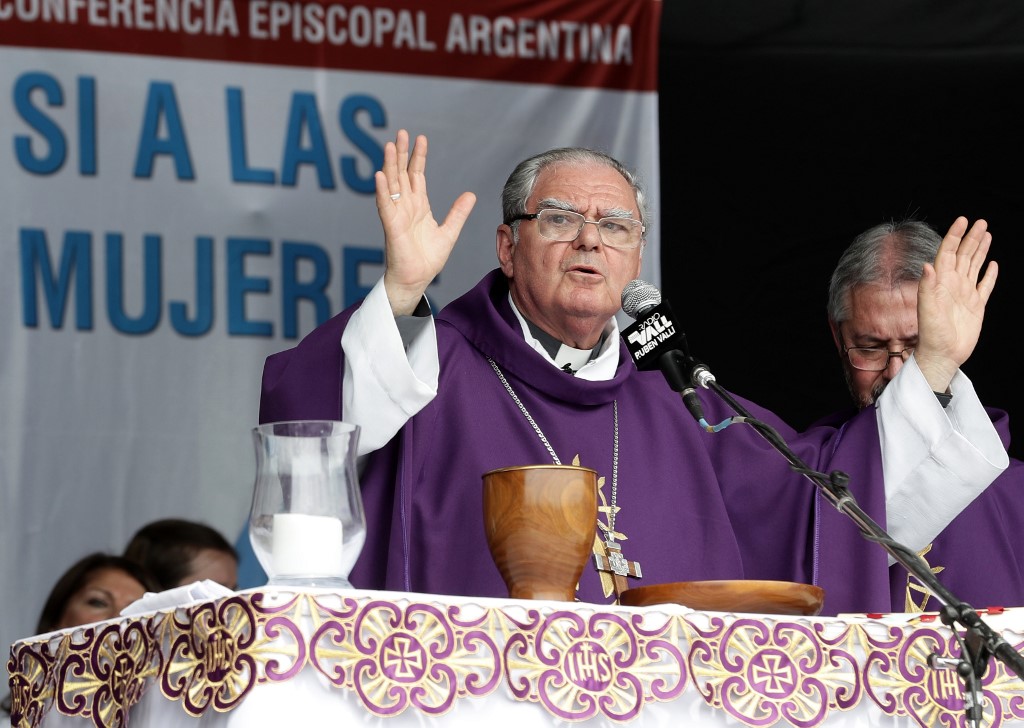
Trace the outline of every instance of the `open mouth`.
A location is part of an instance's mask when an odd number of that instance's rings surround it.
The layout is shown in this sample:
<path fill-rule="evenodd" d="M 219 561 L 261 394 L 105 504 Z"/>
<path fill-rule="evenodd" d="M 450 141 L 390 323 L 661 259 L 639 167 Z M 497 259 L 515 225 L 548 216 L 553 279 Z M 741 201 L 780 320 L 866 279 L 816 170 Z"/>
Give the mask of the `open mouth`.
<path fill-rule="evenodd" d="M 594 267 L 583 265 L 578 265 L 570 268 L 569 271 L 570 272 L 580 273 L 590 275 L 602 275 L 600 271 Z"/>

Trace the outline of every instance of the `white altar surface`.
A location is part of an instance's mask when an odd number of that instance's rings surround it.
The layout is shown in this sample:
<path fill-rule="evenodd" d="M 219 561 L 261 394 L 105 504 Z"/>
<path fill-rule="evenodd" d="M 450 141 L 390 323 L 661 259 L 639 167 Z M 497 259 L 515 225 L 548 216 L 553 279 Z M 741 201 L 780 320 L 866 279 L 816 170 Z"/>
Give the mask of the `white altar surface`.
<path fill-rule="evenodd" d="M 963 684 L 954 670 L 929 667 L 929 655 L 958 656 L 955 634 L 933 615 L 855 615 L 825 618 L 698 612 L 674 605 L 640 608 L 570 603 L 469 598 L 387 592 L 262 589 L 26 639 L 13 645 L 8 663 L 13 697 L 12 726 L 196 726 L 487 725 L 681 725 L 818 726 L 824 724 L 903 726 L 964 725 Z M 982 682 L 985 727 L 1024 721 L 1024 683 L 1002 664 L 992 660 Z M 981 612 L 983 620 L 1019 651 L 1024 641 L 1024 608 Z"/>

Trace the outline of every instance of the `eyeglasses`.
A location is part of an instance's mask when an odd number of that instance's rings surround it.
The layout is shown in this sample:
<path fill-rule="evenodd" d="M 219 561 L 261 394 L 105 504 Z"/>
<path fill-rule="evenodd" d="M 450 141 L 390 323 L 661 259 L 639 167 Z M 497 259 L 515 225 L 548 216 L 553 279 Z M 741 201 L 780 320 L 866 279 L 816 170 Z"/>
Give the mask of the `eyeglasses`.
<path fill-rule="evenodd" d="M 586 223 L 597 226 L 602 242 L 609 247 L 625 249 L 632 249 L 640 246 L 646 227 L 638 220 L 621 217 L 605 217 L 595 221 L 586 220 L 584 215 L 570 211 L 548 208 L 535 213 L 524 213 L 507 220 L 506 224 L 521 220 L 537 220 L 539 234 L 546 239 L 558 242 L 570 242 L 577 239 Z"/>
<path fill-rule="evenodd" d="M 906 347 L 898 351 L 893 351 L 880 347 L 847 347 L 844 340 L 843 351 L 847 356 L 852 366 L 858 370 L 869 371 L 884 371 L 888 366 L 891 358 L 899 357 L 904 363 L 914 351 L 914 346 Z"/>

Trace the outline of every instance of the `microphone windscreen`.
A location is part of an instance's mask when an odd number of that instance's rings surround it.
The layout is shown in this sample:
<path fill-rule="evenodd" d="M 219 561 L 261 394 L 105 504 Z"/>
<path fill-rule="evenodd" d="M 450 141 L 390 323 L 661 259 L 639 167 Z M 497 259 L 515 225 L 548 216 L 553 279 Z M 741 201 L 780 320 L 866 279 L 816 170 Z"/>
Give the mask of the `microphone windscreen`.
<path fill-rule="evenodd" d="M 660 304 L 662 300 L 661 292 L 653 285 L 640 279 L 634 279 L 624 286 L 621 296 L 621 307 L 626 314 L 635 319 L 648 310 Z"/>

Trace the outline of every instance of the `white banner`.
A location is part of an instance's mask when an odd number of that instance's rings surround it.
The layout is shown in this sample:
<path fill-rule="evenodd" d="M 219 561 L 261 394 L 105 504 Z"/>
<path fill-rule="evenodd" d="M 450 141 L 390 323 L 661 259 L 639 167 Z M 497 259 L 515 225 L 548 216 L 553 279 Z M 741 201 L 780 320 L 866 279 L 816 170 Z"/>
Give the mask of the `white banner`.
<path fill-rule="evenodd" d="M 516 162 L 555 145 L 583 145 L 605 150 L 638 170 L 658 210 L 657 34 L 660 1 L 492 2 L 482 16 L 475 2 L 436 2 L 428 12 L 347 4 L 208 0 L 0 0 L 0 432 L 0 644 L 31 634 L 47 592 L 66 567 L 91 550 L 120 552 L 131 533 L 150 520 L 174 516 L 204 521 L 234 540 L 246 524 L 255 466 L 250 430 L 256 423 L 262 366 L 266 355 L 291 346 L 314 326 L 362 297 L 382 272 L 382 237 L 373 197 L 373 171 L 380 166 L 383 145 L 402 127 L 431 140 L 427 176 L 435 215 L 441 218 L 458 193 L 472 189 L 480 198 L 448 266 L 428 294 L 436 306 L 455 298 L 495 265 L 494 232 L 500 221 L 500 188 Z M 643 276 L 658 283 L 659 232 L 651 227 Z"/>

